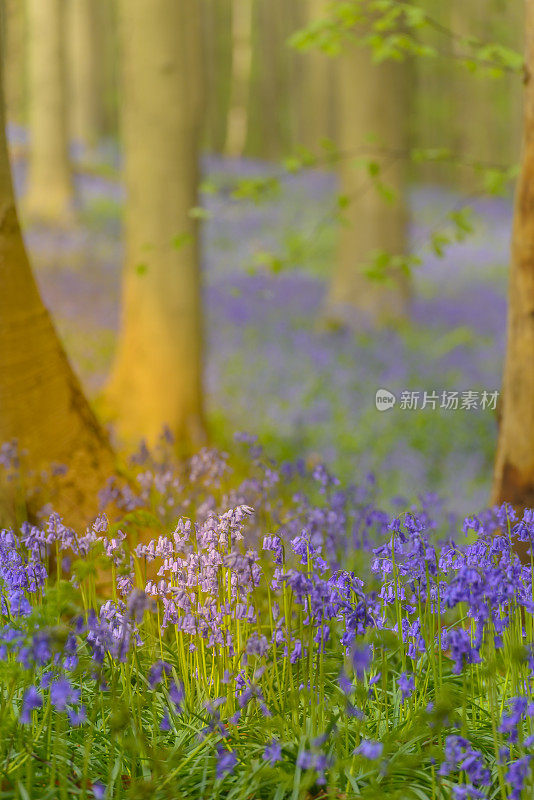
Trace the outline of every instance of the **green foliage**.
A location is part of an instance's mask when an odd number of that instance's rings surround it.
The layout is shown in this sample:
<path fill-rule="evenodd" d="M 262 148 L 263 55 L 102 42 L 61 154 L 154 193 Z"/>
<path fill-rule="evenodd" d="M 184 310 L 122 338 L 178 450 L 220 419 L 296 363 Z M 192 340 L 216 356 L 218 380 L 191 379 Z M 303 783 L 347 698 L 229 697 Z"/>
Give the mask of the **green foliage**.
<path fill-rule="evenodd" d="M 239 180 L 236 185 L 231 194 L 232 198 L 238 200 L 249 200 L 256 204 L 265 201 L 275 199 L 280 193 L 280 182 L 277 178 L 268 176 L 264 177 L 259 177 L 247 178 Z"/>
<path fill-rule="evenodd" d="M 397 0 L 343 0 L 343 2 L 332 3 L 323 19 L 315 20 L 290 38 L 289 42 L 294 48 L 305 51 L 316 47 L 330 56 L 338 56 L 347 42 L 354 41 L 371 49 L 376 63 L 388 60 L 402 60 L 408 57 L 433 58 L 451 54 L 443 51 L 420 38 L 430 31 L 438 31 L 447 42 L 453 40 L 465 51 L 458 59 L 470 70 L 484 70 L 490 77 L 500 77 L 506 72 L 520 72 L 523 68 L 523 57 L 517 52 L 498 43 L 484 42 L 474 37 L 464 37 L 449 30 L 432 18 L 422 6 Z"/>

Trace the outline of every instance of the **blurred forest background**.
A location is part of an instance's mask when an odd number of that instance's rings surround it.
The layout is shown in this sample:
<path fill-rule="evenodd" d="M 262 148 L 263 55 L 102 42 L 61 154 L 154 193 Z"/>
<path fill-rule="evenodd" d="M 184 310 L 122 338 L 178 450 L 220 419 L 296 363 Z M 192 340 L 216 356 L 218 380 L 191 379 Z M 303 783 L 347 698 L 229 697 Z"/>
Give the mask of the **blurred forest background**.
<path fill-rule="evenodd" d="M 334 5 L 326 0 L 196 0 L 194 14 L 172 0 L 4 0 L 4 79 L 10 156 L 24 235 L 37 281 L 70 359 L 101 419 L 114 421 L 118 437 L 155 441 L 165 423 L 185 449 L 211 442 L 229 448 L 236 430 L 256 434 L 274 458 L 325 461 L 344 479 L 359 481 L 371 471 L 390 501 L 433 491 L 465 512 L 488 503 L 496 441 L 498 408 L 444 407 L 375 409 L 375 391 L 410 392 L 497 392 L 501 383 L 505 345 L 506 295 L 514 181 L 520 156 L 522 91 L 523 3 L 504 0 L 423 0 L 418 21 L 404 12 L 375 28 L 361 29 L 370 37 L 366 45 L 335 35 L 343 23 L 324 25 Z"/>

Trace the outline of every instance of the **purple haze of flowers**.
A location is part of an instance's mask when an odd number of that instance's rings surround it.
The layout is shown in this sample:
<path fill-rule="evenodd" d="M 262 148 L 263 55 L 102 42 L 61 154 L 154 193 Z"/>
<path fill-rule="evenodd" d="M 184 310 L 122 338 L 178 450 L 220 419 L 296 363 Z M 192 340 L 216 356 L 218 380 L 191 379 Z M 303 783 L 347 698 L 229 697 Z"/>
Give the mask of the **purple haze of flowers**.
<path fill-rule="evenodd" d="M 383 743 L 375 741 L 363 739 L 358 747 L 354 750 L 354 754 L 360 755 L 370 760 L 377 760 L 382 756 L 383 750 Z"/>
<path fill-rule="evenodd" d="M 282 756 L 280 743 L 276 739 L 272 739 L 270 743 L 265 747 L 264 752 L 262 757 L 264 761 L 268 761 L 272 766 L 277 762 L 282 761 Z"/>
<path fill-rule="evenodd" d="M 21 723 L 28 724 L 31 722 L 31 715 L 34 710 L 40 708 L 42 705 L 42 698 L 36 687 L 32 685 L 24 693 L 20 718 Z"/>
<path fill-rule="evenodd" d="M 222 779 L 227 775 L 232 773 L 237 762 L 237 758 L 233 752 L 219 745 L 217 748 L 217 756 L 216 775 L 217 779 Z"/>

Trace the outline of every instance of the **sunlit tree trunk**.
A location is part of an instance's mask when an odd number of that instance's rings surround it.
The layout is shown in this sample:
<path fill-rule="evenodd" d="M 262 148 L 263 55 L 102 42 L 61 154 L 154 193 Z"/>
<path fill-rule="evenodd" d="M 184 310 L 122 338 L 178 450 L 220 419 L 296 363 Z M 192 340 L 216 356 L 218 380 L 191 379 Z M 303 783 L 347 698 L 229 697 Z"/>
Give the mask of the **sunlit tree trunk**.
<path fill-rule="evenodd" d="M 72 212 L 73 198 L 73 186 L 69 158 L 66 99 L 66 82 L 64 48 L 64 14 L 65 8 L 63 0 L 28 0 L 27 8 L 29 41 L 29 114 L 31 145 L 26 203 L 28 213 L 39 218 L 53 221 L 68 218 Z"/>
<path fill-rule="evenodd" d="M 251 78 L 252 56 L 252 34 L 253 0 L 233 0 L 231 12 L 232 16 L 232 60 L 230 102 L 228 112 L 225 152 L 231 156 L 242 156 L 247 140 L 249 112 L 249 95 Z"/>
<path fill-rule="evenodd" d="M 5 33 L 4 64 L 6 106 L 7 119 L 20 124 L 25 121 L 26 105 L 26 24 L 24 3 L 19 0 L 3 0 L 3 10 L 5 21 L 4 29 Z"/>
<path fill-rule="evenodd" d="M 123 318 L 117 354 L 108 394 L 111 408 L 116 410 L 119 434 L 128 439 L 144 437 L 153 444 L 166 424 L 175 436 L 179 447 L 189 447 L 205 440 L 202 400 L 202 344 L 198 233 L 192 209 L 197 206 L 198 154 L 203 105 L 200 4 L 184 0 L 124 0 L 119 5 L 124 68 L 122 117 L 127 197 L 125 225 L 126 256 L 123 281 Z"/>
<path fill-rule="evenodd" d="M 320 152 L 321 141 L 326 138 L 333 139 L 335 132 L 334 120 L 336 111 L 335 96 L 335 60 L 314 47 L 308 52 L 300 53 L 302 86 L 298 100 L 301 108 L 299 138 L 299 142 L 314 153 Z M 325 18 L 328 14 L 329 0 L 308 0 L 305 3 L 307 14 L 304 24 L 309 24 Z"/>
<path fill-rule="evenodd" d="M 291 32 L 285 0 L 257 0 L 256 6 L 255 51 L 256 66 L 253 70 L 253 96 L 251 106 L 251 117 L 255 120 L 249 136 L 250 150 L 262 157 L 272 159 L 278 159 L 287 153 L 291 138 L 290 107 L 294 100 L 290 95 L 290 51 L 286 41 Z"/>
<path fill-rule="evenodd" d="M 364 327 L 379 325 L 405 316 L 409 295 L 408 281 L 397 272 L 390 272 L 388 283 L 370 280 L 364 273 L 378 250 L 394 255 L 405 254 L 407 247 L 406 172 L 408 141 L 407 119 L 408 67 L 406 63 L 387 61 L 378 65 L 372 63 L 369 48 L 350 43 L 338 58 L 339 146 L 342 156 L 340 163 L 340 191 L 349 204 L 342 212 L 344 223 L 340 228 L 338 261 L 332 280 L 327 301 L 326 314 L 327 321 Z M 387 199 L 379 189 L 381 183 L 394 193 L 393 199 Z M 379 173 L 373 179 L 369 172 L 370 161 Z"/>
<path fill-rule="evenodd" d="M 202 0 L 206 89 L 206 108 L 204 141 L 208 152 L 224 153 L 228 124 L 228 114 L 231 86 L 232 55 L 231 26 L 231 0 Z"/>
<path fill-rule="evenodd" d="M 93 151 L 100 137 L 102 128 L 102 88 L 101 74 L 102 52 L 99 46 L 98 13 L 98 0 L 68 0 L 68 24 L 67 28 L 69 91 L 69 132 L 72 139 L 83 146 L 85 151 Z"/>
<path fill-rule="evenodd" d="M 25 461 L 37 472 L 54 462 L 68 465 L 70 470 L 62 481 L 62 493 L 59 499 L 59 508 L 72 520 L 86 519 L 97 511 L 96 492 L 113 469 L 113 458 L 107 439 L 97 422 L 70 367 L 49 315 L 43 304 L 31 270 L 18 223 L 6 143 L 3 98 L 0 98 L 0 443 L 17 440 L 20 449 L 26 451 Z"/>
<path fill-rule="evenodd" d="M 492 498 L 494 502 L 508 501 L 518 507 L 534 508 L 534 0 L 526 0 L 526 60 L 527 68 L 524 98 L 522 164 L 516 190 L 509 289 L 507 344 L 502 393 L 501 417 Z"/>

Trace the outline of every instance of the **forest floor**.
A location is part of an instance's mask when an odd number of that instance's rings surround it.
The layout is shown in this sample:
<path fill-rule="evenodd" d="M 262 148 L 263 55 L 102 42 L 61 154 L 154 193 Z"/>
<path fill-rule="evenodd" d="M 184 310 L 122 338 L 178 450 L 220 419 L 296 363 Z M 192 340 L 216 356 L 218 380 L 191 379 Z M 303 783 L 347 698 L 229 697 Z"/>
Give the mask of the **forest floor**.
<path fill-rule="evenodd" d="M 208 406 L 216 440 L 225 447 L 236 428 L 257 434 L 275 458 L 318 457 L 328 461 L 344 479 L 361 479 L 362 474 L 374 471 L 387 499 L 434 491 L 446 500 L 453 498 L 456 512 L 472 512 L 487 504 L 496 434 L 496 414 L 491 408 L 405 410 L 400 403 L 386 413 L 375 410 L 375 391 L 380 388 L 401 392 L 485 391 L 499 389 L 505 343 L 506 283 L 511 216 L 511 202 L 499 198 L 465 201 L 474 211 L 474 231 L 465 242 L 452 244 L 441 259 L 432 252 L 428 240 L 434 230 L 443 228 L 447 213 L 463 205 L 461 196 L 442 187 L 412 187 L 411 244 L 424 262 L 414 273 L 414 294 L 410 319 L 396 330 L 357 334 L 322 326 L 321 310 L 329 273 L 335 260 L 335 180 L 332 174 L 315 170 L 284 178 L 260 203 L 232 197 L 232 188 L 239 179 L 274 174 L 274 167 L 258 162 L 205 157 L 202 203 L 207 213 L 203 226 L 203 262 L 206 308 L 206 378 Z M 24 230 L 39 284 L 71 358 L 93 398 L 102 387 L 111 362 L 119 318 L 121 260 L 120 217 L 124 191 L 116 180 L 95 170 L 78 172 L 79 224 L 68 229 L 31 225 Z M 17 191 L 23 197 L 26 165 L 14 136 L 14 168 Z M 258 264 L 264 253 L 277 253 L 288 266 L 275 273 Z"/>

